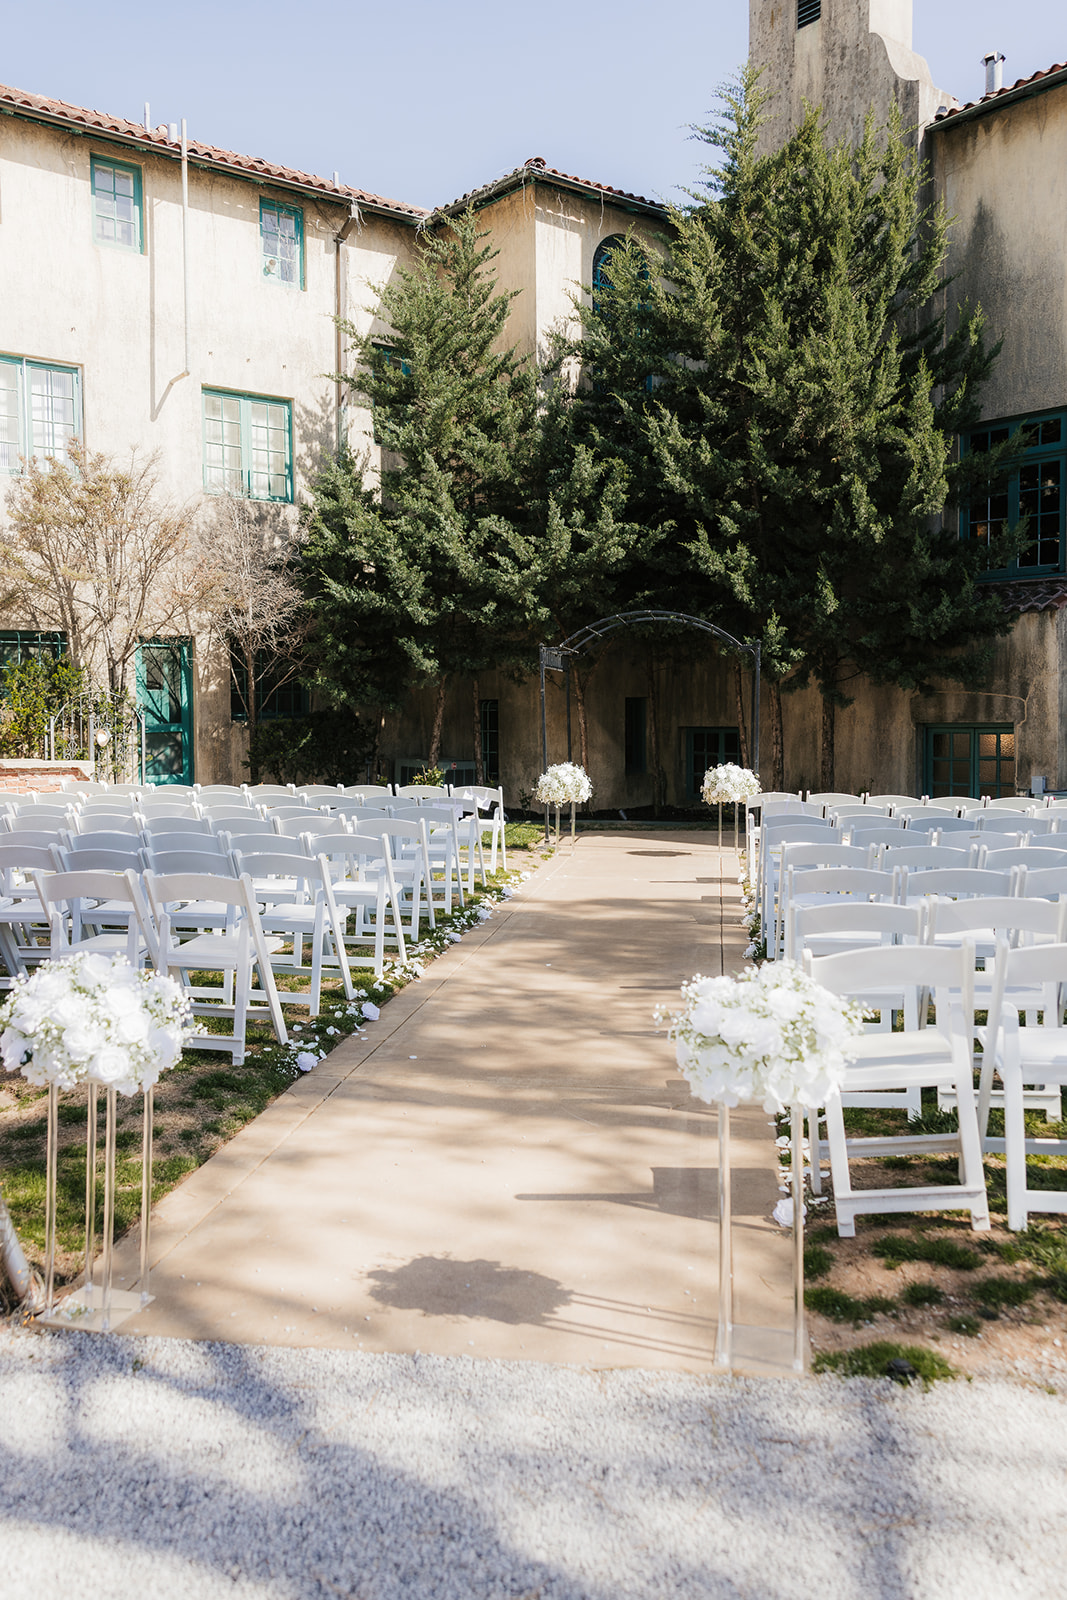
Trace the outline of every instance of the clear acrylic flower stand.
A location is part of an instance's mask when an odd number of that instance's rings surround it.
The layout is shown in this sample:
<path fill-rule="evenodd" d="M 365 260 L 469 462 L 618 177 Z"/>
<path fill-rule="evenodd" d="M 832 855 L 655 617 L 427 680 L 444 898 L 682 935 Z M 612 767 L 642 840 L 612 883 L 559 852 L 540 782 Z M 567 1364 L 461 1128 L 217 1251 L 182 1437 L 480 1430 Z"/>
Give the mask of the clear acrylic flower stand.
<path fill-rule="evenodd" d="M 730 1108 L 720 1100 L 717 1104 L 718 1118 L 718 1163 L 719 1273 L 718 1318 L 715 1359 L 716 1365 L 730 1371 L 734 1363 L 734 1346 L 731 1173 L 730 1158 Z M 795 1104 L 791 1109 L 791 1183 L 792 1205 L 793 1309 L 792 1370 L 798 1373 L 805 1372 L 806 1344 L 804 1302 L 803 1108 Z"/>
<path fill-rule="evenodd" d="M 55 1270 L 58 1188 L 58 1088 L 53 1084 L 48 1087 L 46 1182 L 46 1269 L 45 1310 L 35 1319 L 42 1325 L 110 1332 L 150 1303 L 148 1264 L 151 1208 L 154 1093 L 150 1088 L 141 1095 L 143 1113 L 139 1285 L 136 1291 L 116 1289 L 113 1285 L 116 1172 L 117 1090 L 105 1088 L 103 1208 L 99 1285 L 95 1281 L 98 1120 L 98 1085 L 89 1083 L 87 1094 L 85 1204 L 85 1262 L 83 1284 L 57 1302 L 55 1295 Z"/>

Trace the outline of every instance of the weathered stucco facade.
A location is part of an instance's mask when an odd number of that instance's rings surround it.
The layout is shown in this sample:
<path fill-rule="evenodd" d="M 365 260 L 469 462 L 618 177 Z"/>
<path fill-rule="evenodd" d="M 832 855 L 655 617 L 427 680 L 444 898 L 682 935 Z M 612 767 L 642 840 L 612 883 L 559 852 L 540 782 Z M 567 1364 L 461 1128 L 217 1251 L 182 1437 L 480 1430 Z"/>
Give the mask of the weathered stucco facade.
<path fill-rule="evenodd" d="M 344 439 L 376 460 L 370 421 L 328 377 L 344 360 L 334 319 L 339 315 L 386 341 L 378 291 L 412 255 L 422 209 L 194 142 L 188 149 L 188 205 L 183 208 L 181 144 L 175 129 L 149 129 L 11 90 L 0 92 L 0 273 L 0 379 L 29 385 L 34 374 L 65 373 L 76 388 L 77 431 L 91 450 L 158 456 L 161 489 L 213 516 L 205 442 L 207 396 L 268 402 L 289 420 L 287 493 L 254 499 L 259 515 L 290 526 L 322 458 Z M 1067 789 L 1064 650 L 1067 561 L 1067 68 L 1056 68 L 965 106 L 935 86 L 912 46 L 912 0 L 750 0 L 751 54 L 769 96 L 766 147 L 785 139 L 809 102 L 821 104 L 833 135 L 859 139 L 868 109 L 882 122 L 896 106 L 930 168 L 931 189 L 951 214 L 952 297 L 980 303 L 1003 352 L 982 402 L 989 427 L 1015 429 L 1036 418 L 1044 429 L 1029 480 L 1023 467 L 1005 503 L 1009 518 L 1033 502 L 1044 520 L 1040 559 L 993 578 L 1017 622 L 998 647 L 987 686 L 970 694 L 948 683 L 926 698 L 858 684 L 855 704 L 837 716 L 837 784 L 841 788 L 920 792 L 931 786 L 935 741 L 972 739 L 974 782 L 980 788 L 979 740 L 997 742 L 1000 787 L 1025 787 L 1034 772 Z M 586 698 L 588 761 L 601 807 L 648 805 L 658 764 L 669 804 L 691 802 L 696 765 L 713 746 L 733 757 L 739 721 L 733 666 L 699 643 L 649 677 L 644 640 L 621 635 L 590 675 Z M 539 360 L 547 355 L 553 329 L 574 325 L 573 298 L 592 282 L 597 247 L 634 229 L 650 237 L 663 226 L 663 209 L 639 197 L 563 174 L 536 157 L 444 210 L 474 206 L 491 237 L 500 287 L 516 291 L 504 339 Z M 469 776 L 478 739 L 488 739 L 512 804 L 531 788 L 542 763 L 537 682 L 489 674 L 449 689 L 441 756 Z M 191 732 L 199 780 L 241 780 L 246 732 L 231 716 L 227 659 L 194 628 L 188 641 L 192 664 Z M 793 789 L 817 784 L 820 700 L 810 689 L 785 698 L 785 784 Z M 126 171 L 139 214 L 136 247 L 100 242 L 98 222 L 100 172 Z M 381 753 L 397 777 L 426 757 L 432 712 L 428 693 L 387 724 Z M 264 216 L 287 217 L 298 232 L 298 264 L 282 282 L 265 261 Z M 549 758 L 567 754 L 567 711 L 560 678 L 549 675 Z M 572 699 L 571 753 L 580 751 L 577 707 Z M 32 429 L 27 388 L 17 425 Z M 771 733 L 765 716 L 762 734 L 766 778 Z"/>

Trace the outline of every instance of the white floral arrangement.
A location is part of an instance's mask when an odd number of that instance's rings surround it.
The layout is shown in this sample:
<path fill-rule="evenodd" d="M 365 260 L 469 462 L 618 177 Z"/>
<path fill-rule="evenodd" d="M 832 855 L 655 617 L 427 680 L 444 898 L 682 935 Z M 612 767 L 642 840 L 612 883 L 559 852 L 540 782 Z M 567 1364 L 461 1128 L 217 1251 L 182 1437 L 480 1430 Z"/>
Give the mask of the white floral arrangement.
<path fill-rule="evenodd" d="M 673 1014 L 658 1010 L 655 1020 L 668 1023 L 679 1069 L 697 1098 L 730 1106 L 761 1101 L 767 1112 L 780 1112 L 790 1105 L 820 1106 L 841 1086 L 850 1056 L 850 1043 L 863 1032 L 863 1010 L 856 1002 L 843 1000 L 812 981 L 796 963 L 781 961 L 748 970 L 739 978 L 696 976 L 681 988 L 683 1009 Z"/>
<path fill-rule="evenodd" d="M 759 777 L 751 770 L 732 763 L 726 763 L 706 770 L 702 786 L 702 799 L 709 804 L 740 803 L 762 791 Z"/>
<path fill-rule="evenodd" d="M 543 806 L 561 806 L 572 803 L 582 803 L 592 796 L 592 785 L 582 765 L 567 762 L 552 765 L 538 778 L 533 797 L 537 803 Z"/>
<path fill-rule="evenodd" d="M 30 1083 L 68 1089 L 90 1080 L 127 1095 L 152 1087 L 163 1071 L 175 1065 L 181 1055 L 185 1026 L 192 1007 L 181 986 L 167 975 L 133 968 L 120 955 L 113 958 L 94 953 L 84 953 L 42 966 L 27 979 L 17 980 L 0 1010 L 0 1056 L 7 1072 L 19 1070 Z"/>

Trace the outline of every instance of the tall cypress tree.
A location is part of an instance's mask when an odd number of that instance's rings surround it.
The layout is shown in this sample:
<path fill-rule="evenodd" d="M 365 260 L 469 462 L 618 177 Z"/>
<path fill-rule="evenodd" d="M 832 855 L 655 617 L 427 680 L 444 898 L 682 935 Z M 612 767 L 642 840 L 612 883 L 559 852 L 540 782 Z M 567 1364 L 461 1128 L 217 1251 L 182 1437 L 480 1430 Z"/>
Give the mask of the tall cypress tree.
<path fill-rule="evenodd" d="M 346 380 L 359 401 L 371 409 L 382 458 L 379 495 L 363 487 L 364 464 L 349 455 L 330 465 L 315 484 L 302 563 L 305 587 L 316 616 L 319 684 L 334 698 L 396 706 L 419 683 L 435 683 L 437 693 L 429 760 L 437 761 L 448 680 L 514 659 L 521 626 L 537 603 L 528 578 L 528 546 L 520 525 L 526 515 L 521 482 L 536 443 L 536 373 L 503 342 L 512 294 L 498 292 L 491 266 L 494 254 L 469 211 L 458 218 L 439 218 L 419 233 L 414 261 L 381 290 L 375 313 L 391 329 L 386 343 L 345 323 L 355 367 Z"/>
<path fill-rule="evenodd" d="M 983 567 L 1002 565 L 1020 541 L 1016 533 L 995 551 L 974 548 L 940 525 L 939 514 L 963 489 L 973 465 L 952 460 L 954 435 L 977 416 L 976 393 L 996 354 L 984 345 L 981 312 L 964 308 L 951 338 L 934 306 L 945 284 L 946 220 L 941 209 L 919 204 L 924 175 L 895 124 L 880 130 L 869 124 L 859 148 L 828 147 L 819 113 L 811 109 L 791 141 L 773 154 L 756 153 L 762 95 L 753 72 L 725 95 L 723 122 L 694 132 L 721 155 L 687 205 L 674 210 L 659 269 L 637 284 L 618 251 L 611 304 L 583 313 L 602 393 L 637 360 L 651 376 L 645 399 L 621 382 L 615 388 L 623 435 L 640 434 L 646 452 L 642 493 L 659 500 L 654 519 L 670 532 L 658 577 L 669 586 L 684 581 L 731 631 L 761 639 L 771 685 L 773 786 L 784 781 L 780 690 L 817 681 L 823 704 L 821 783 L 834 787 L 834 716 L 855 677 L 922 690 L 937 676 L 975 684 L 987 670 L 994 639 L 1010 626 L 994 591 L 978 582 Z"/>

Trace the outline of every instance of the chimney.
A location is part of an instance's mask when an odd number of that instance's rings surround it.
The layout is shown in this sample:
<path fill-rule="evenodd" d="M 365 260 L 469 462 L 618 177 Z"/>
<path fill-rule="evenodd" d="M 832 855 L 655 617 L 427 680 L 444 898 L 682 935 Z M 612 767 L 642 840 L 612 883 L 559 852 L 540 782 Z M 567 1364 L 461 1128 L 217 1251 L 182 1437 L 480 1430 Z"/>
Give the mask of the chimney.
<path fill-rule="evenodd" d="M 997 50 L 985 55 L 982 60 L 986 71 L 985 94 L 990 95 L 1000 90 L 1003 86 L 1003 73 L 1002 69 L 1005 56 Z"/>

